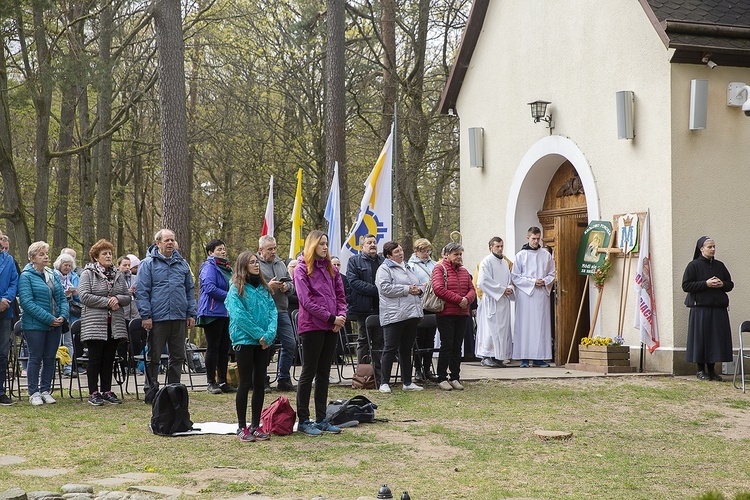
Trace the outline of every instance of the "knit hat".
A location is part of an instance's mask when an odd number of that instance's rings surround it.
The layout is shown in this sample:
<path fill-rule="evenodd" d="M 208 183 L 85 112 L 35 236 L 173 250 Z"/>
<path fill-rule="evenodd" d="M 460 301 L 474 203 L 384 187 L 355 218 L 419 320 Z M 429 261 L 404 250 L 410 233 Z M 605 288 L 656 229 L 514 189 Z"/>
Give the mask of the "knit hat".
<path fill-rule="evenodd" d="M 141 262 L 139 258 L 133 254 L 127 254 L 128 255 L 126 257 L 130 260 L 131 264 L 131 268 L 138 267 Z"/>

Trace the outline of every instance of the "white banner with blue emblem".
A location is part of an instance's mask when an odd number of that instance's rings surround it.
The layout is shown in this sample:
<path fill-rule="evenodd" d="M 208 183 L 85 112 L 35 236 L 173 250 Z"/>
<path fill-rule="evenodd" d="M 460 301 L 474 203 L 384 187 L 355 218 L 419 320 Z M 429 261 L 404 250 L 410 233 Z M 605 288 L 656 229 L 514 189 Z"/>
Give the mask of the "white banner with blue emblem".
<path fill-rule="evenodd" d="M 356 220 L 343 245 L 339 254 L 342 272 L 345 272 L 349 258 L 360 253 L 361 247 L 361 238 L 367 234 L 372 234 L 376 236 L 379 250 L 382 250 L 382 245 L 391 239 L 392 231 L 392 166 L 393 140 L 394 134 L 392 130 L 365 185 L 365 191 Z"/>

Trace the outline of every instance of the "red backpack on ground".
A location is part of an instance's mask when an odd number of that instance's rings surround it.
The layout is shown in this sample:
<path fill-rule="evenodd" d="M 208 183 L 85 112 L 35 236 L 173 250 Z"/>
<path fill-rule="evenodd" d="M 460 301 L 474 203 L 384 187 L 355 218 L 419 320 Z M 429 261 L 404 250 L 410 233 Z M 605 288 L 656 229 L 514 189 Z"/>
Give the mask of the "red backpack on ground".
<path fill-rule="evenodd" d="M 296 413 L 290 404 L 288 398 L 282 395 L 278 397 L 275 401 L 262 411 L 261 416 L 261 426 L 264 432 L 275 434 L 281 436 L 291 434 L 296 420 Z"/>

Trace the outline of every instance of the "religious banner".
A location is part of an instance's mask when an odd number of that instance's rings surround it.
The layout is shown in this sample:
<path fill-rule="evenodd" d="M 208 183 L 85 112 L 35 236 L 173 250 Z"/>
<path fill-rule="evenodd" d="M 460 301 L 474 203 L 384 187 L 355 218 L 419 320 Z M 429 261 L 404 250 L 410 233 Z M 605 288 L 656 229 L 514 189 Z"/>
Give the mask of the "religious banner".
<path fill-rule="evenodd" d="M 606 253 L 600 253 L 598 248 L 607 248 L 610 244 L 613 229 L 611 222 L 605 221 L 591 221 L 583 233 L 580 240 L 577 256 L 577 261 L 578 273 L 582 275 L 592 275 L 603 264 L 606 257 Z"/>
<path fill-rule="evenodd" d="M 639 219 L 637 214 L 631 213 L 620 216 L 617 220 L 617 224 L 618 230 L 617 234 L 618 238 L 618 246 L 624 255 L 630 253 L 637 249 L 639 229 Z"/>

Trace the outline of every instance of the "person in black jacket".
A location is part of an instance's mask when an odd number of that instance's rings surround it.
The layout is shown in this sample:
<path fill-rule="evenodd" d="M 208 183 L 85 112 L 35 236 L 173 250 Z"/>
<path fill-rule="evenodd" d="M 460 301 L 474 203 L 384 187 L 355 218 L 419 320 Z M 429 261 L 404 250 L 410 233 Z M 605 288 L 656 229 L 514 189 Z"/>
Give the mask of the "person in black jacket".
<path fill-rule="evenodd" d="M 687 294 L 685 305 L 690 309 L 686 358 L 687 363 L 698 363 L 697 379 L 703 380 L 722 381 L 722 377 L 715 372 L 715 363 L 733 361 L 731 333 L 728 311 L 729 299 L 727 294 L 734 286 L 730 274 L 724 264 L 714 258 L 716 249 L 714 240 L 704 235 L 697 242 L 693 260 L 687 266 L 683 275 L 682 288 Z"/>
<path fill-rule="evenodd" d="M 384 261 L 384 257 L 377 254 L 377 239 L 375 235 L 366 234 L 361 245 L 361 253 L 348 260 L 346 274 L 351 290 L 347 299 L 349 306 L 349 311 L 356 316 L 358 327 L 358 346 L 357 350 L 358 362 L 362 362 L 364 357 L 370 354 L 370 349 L 383 351 L 383 341 L 382 332 L 378 332 L 371 340 L 373 346 L 368 346 L 365 325 L 366 317 L 379 314 L 379 303 L 378 292 L 375 282 L 376 271 Z M 377 374 L 380 363 L 378 354 L 371 359 Z"/>

